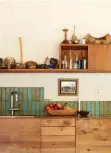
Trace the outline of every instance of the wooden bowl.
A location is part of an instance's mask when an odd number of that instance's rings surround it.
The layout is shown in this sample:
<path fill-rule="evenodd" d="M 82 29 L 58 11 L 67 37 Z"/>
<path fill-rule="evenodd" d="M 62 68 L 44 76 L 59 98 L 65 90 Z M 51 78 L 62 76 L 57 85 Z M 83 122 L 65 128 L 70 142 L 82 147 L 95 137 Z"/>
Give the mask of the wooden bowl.
<path fill-rule="evenodd" d="M 33 65 L 32 67 L 32 65 L 27 68 L 29 69 L 36 69 L 36 66 Z"/>
<path fill-rule="evenodd" d="M 82 111 L 77 111 L 78 114 L 82 117 L 87 117 L 89 113 L 89 111 L 88 111 L 80 110 Z"/>
<path fill-rule="evenodd" d="M 63 116 L 67 115 L 65 116 L 74 115 L 77 113 L 77 109 L 70 109 L 68 110 L 47 110 L 47 113 L 50 115 L 54 115 Z"/>
<path fill-rule="evenodd" d="M 38 65 L 35 61 L 28 61 L 24 64 L 27 66 L 25 67 L 29 69 L 33 69 L 37 68 L 37 64 Z"/>

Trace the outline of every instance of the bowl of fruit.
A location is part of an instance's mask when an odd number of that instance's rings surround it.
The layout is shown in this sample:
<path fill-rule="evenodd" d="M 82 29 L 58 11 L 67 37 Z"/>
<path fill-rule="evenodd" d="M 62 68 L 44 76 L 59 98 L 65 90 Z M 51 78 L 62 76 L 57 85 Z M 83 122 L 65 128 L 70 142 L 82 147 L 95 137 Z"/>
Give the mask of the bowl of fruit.
<path fill-rule="evenodd" d="M 82 117 L 87 117 L 89 115 L 89 111 L 83 110 L 77 111 L 77 113 Z"/>
<path fill-rule="evenodd" d="M 73 115 L 77 114 L 77 109 L 75 108 L 71 108 L 70 105 L 69 107 L 67 103 L 63 104 L 63 105 L 59 103 L 55 104 L 51 103 L 47 105 L 46 104 L 45 109 L 49 115 Z"/>

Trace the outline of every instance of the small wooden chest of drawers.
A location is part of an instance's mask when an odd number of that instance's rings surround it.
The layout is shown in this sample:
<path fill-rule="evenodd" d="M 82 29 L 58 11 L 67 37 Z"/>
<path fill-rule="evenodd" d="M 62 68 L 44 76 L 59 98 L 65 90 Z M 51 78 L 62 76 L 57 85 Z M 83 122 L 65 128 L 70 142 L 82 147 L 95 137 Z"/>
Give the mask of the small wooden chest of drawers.
<path fill-rule="evenodd" d="M 61 118 L 63 117 L 59 118 L 42 119 L 41 124 L 41 153 L 57 153 L 55 152 L 62 153 L 75 153 L 75 119 L 73 118 Z"/>

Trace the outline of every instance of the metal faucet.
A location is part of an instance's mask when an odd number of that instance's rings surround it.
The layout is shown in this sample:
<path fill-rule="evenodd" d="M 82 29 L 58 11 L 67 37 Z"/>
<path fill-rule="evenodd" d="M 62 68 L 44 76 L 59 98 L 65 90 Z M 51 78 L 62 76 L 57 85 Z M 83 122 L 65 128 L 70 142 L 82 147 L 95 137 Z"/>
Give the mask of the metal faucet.
<path fill-rule="evenodd" d="M 12 117 L 14 115 L 14 111 L 19 111 L 20 109 L 19 108 L 15 108 L 14 106 L 15 105 L 13 104 L 18 102 L 18 94 L 15 90 L 14 88 L 14 90 L 11 94 L 11 108 L 10 109 Z"/>

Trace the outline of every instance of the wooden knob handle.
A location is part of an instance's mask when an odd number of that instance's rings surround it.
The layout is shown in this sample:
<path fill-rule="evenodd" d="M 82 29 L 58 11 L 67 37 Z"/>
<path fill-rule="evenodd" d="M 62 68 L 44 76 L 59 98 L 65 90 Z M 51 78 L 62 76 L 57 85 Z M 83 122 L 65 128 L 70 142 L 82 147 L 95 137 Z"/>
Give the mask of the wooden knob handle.
<path fill-rule="evenodd" d="M 51 121 L 52 120 L 48 120 L 47 123 L 50 123 Z"/>
<path fill-rule="evenodd" d="M 59 129 L 62 131 L 63 131 L 63 128 Z"/>
<path fill-rule="evenodd" d="M 99 127 L 103 126 L 101 125 L 103 124 L 99 124 Z"/>
<path fill-rule="evenodd" d="M 55 145 L 55 142 L 53 142 L 52 145 Z"/>

